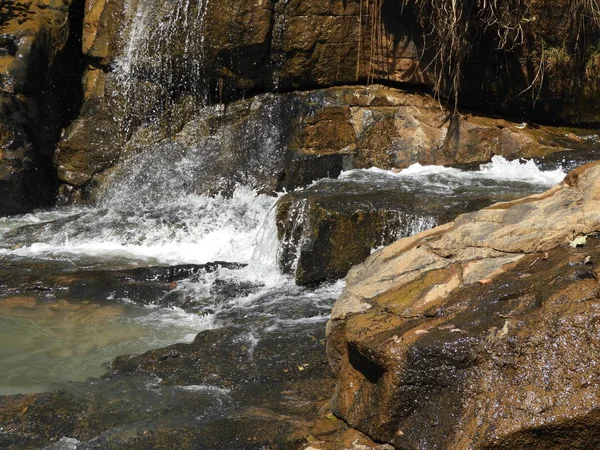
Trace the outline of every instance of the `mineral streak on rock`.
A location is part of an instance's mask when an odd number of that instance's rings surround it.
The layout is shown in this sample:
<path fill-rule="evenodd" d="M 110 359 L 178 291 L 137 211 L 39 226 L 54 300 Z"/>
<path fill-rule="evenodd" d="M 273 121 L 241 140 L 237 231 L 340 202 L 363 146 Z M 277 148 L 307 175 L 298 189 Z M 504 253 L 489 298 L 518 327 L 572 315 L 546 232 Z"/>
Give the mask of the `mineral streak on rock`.
<path fill-rule="evenodd" d="M 399 241 L 381 250 L 350 271 L 345 291 L 336 303 L 328 327 L 328 356 L 338 380 L 332 407 L 339 417 L 377 441 L 387 442 L 401 449 L 442 449 L 595 448 L 599 445 L 597 424 L 598 414 L 598 353 L 600 343 L 597 325 L 600 315 L 598 271 L 595 265 L 600 259 L 600 242 L 594 235 L 600 231 L 599 199 L 600 165 L 592 163 L 570 173 L 566 180 L 547 192 L 460 216 L 454 222 Z M 576 236 L 588 236 L 586 246 L 573 248 L 568 245 Z"/>

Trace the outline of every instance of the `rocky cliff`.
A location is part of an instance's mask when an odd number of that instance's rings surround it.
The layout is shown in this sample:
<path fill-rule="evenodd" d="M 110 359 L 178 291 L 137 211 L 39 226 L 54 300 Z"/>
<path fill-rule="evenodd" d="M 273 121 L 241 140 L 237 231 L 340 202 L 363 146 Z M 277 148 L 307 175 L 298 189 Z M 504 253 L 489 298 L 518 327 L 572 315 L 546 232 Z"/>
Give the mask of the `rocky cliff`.
<path fill-rule="evenodd" d="M 131 0 L 24 1 L 11 1 L 3 5 L 1 20 L 2 56 L 0 76 L 3 99 L 3 168 L 4 210 L 15 212 L 48 203 L 55 192 L 54 178 L 59 178 L 62 200 L 85 199 L 86 189 L 102 183 L 103 172 L 128 156 L 127 143 L 143 140 L 148 147 L 179 132 L 185 124 L 198 118 L 207 104 L 224 104 L 263 92 L 277 93 L 352 84 L 379 83 L 430 91 L 441 76 L 435 58 L 435 41 L 426 40 L 433 16 L 417 6 L 423 2 L 381 1 L 241 1 L 232 6 L 219 0 L 205 0 L 150 3 Z M 586 124 L 598 124 L 596 63 L 598 38 L 593 14 L 564 1 L 531 0 L 516 8 L 518 45 L 508 48 L 499 44 L 496 29 L 478 29 L 467 49 L 461 84 L 460 104 L 487 113 L 497 113 L 528 121 Z M 291 118 L 292 125 L 320 131 L 331 116 L 331 129 L 355 102 L 350 100 L 334 113 L 331 109 L 307 118 Z M 315 151 L 326 150 L 333 137 L 340 137 L 339 145 L 350 138 L 343 127 L 321 142 L 314 142 L 315 135 L 302 145 Z M 424 150 L 430 153 L 438 150 L 437 142 Z M 83 93 L 77 87 L 83 68 Z M 371 152 L 379 144 L 373 140 L 366 152 Z M 62 127 L 67 129 L 58 143 Z M 382 128 L 380 137 L 390 131 Z"/>
<path fill-rule="evenodd" d="M 598 275 L 596 266 L 600 257 L 596 235 L 600 230 L 599 201 L 600 165 L 593 163 L 571 172 L 564 182 L 545 193 L 509 203 L 496 204 L 481 211 L 460 216 L 454 222 L 400 241 L 375 253 L 349 273 L 345 291 L 335 305 L 328 327 L 328 351 L 330 363 L 338 378 L 332 406 L 336 414 L 377 441 L 392 443 L 396 449 L 438 449 L 596 448 L 598 444 L 597 416 L 598 412 L 597 359 Z"/>

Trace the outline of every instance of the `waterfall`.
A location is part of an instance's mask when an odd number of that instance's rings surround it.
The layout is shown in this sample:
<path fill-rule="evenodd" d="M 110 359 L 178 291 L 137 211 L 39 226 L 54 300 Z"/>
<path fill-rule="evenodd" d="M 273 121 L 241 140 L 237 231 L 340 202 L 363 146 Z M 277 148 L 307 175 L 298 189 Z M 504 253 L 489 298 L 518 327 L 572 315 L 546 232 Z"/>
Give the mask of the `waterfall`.
<path fill-rule="evenodd" d="M 156 103 L 151 108 L 150 114 L 158 115 L 176 99 L 185 96 L 191 97 L 197 105 L 202 106 L 208 102 L 208 85 L 204 71 L 205 55 L 205 37 L 206 16 L 210 0 L 175 0 L 171 2 L 158 2 L 135 0 L 128 0 L 125 10 L 126 15 L 130 17 L 129 26 L 124 35 L 127 41 L 123 53 L 115 63 L 115 75 L 122 100 L 122 112 L 126 126 L 130 127 L 131 116 L 142 110 L 146 110 L 152 100 Z"/>

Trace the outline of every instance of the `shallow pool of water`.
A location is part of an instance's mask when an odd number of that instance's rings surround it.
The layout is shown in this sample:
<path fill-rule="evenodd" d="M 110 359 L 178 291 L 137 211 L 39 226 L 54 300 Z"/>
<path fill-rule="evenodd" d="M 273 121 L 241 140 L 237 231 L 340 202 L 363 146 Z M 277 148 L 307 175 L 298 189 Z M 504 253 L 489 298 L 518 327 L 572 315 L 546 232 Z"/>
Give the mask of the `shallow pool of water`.
<path fill-rule="evenodd" d="M 84 381 L 88 378 L 101 376 L 106 370 L 106 365 L 116 357 L 125 354 L 136 354 L 178 342 L 191 342 L 197 333 L 212 326 L 212 316 L 187 313 L 177 308 L 149 308 L 113 301 L 74 301 L 46 299 L 34 295 L 7 296 L 0 300 L 0 378 L 0 395 L 44 391 L 67 382 Z"/>

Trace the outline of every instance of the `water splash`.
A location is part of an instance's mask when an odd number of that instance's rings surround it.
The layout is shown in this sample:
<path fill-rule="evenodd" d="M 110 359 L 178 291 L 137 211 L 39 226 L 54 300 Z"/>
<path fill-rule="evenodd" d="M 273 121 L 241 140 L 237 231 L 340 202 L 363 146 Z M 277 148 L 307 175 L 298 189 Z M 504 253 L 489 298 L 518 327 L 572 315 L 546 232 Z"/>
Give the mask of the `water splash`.
<path fill-rule="evenodd" d="M 136 265 L 198 263 L 220 260 L 245 263 L 246 268 L 235 270 L 223 268 L 197 279 L 183 280 L 157 300 L 158 305 L 166 297 L 183 300 L 189 314 L 178 308 L 145 308 L 127 319 L 121 312 L 115 315 L 126 330 L 142 330 L 146 347 L 165 345 L 164 334 L 176 329 L 177 337 L 167 337 L 167 342 L 190 342 L 198 331 L 226 327 L 239 328 L 240 344 L 246 347 L 249 358 L 258 355 L 264 342 L 274 336 L 305 333 L 306 329 L 320 330 L 327 319 L 333 299 L 338 295 L 344 283 L 308 290 L 295 286 L 291 278 L 280 274 L 276 263 L 279 244 L 275 227 L 275 205 L 277 198 L 258 194 L 250 188 L 238 186 L 230 196 L 199 195 L 191 185 L 208 163 L 202 153 L 191 149 L 170 153 L 162 165 L 156 166 L 156 159 L 141 157 L 104 194 L 97 207 L 59 209 L 49 212 L 0 219 L 0 260 L 10 262 L 23 258 L 27 260 L 52 260 L 54 265 L 72 263 L 75 268 L 112 268 L 127 264 Z M 475 174 L 443 168 L 427 168 L 433 175 L 403 174 L 374 170 L 346 172 L 339 181 L 328 180 L 317 183 L 312 187 L 330 191 L 335 183 L 344 195 L 372 186 L 390 189 L 395 179 L 400 185 L 391 197 L 402 204 L 402 189 L 413 189 L 422 201 L 423 193 L 432 186 L 441 186 L 463 199 L 465 187 L 471 189 L 483 180 L 501 178 L 505 172 L 492 170 L 503 161 L 496 161 Z M 414 233 L 434 225 L 436 220 L 420 210 L 398 212 L 403 233 Z M 297 234 L 300 240 L 296 252 L 303 245 L 302 218 L 306 202 L 300 202 Z M 136 309 L 117 294 L 110 300 L 120 308 Z M 131 352 L 117 345 L 130 338 L 121 334 L 117 341 L 116 354 Z M 143 334 L 145 329 L 163 335 L 158 339 Z M 432 197 L 446 203 L 449 198 L 436 192 Z M 68 291 L 58 290 L 51 295 L 70 295 Z M 90 336 L 89 323 L 80 328 Z M 491 183 L 486 189 L 498 190 L 498 184 Z M 100 335 L 106 335 L 107 326 L 103 324 Z M 523 167 L 514 165 L 513 170 L 520 171 Z M 454 178 L 438 176 L 451 173 Z M 85 285 L 86 296 L 92 291 Z M 155 155 L 163 154 L 158 147 Z"/>
<path fill-rule="evenodd" d="M 107 208 L 69 209 L 54 213 L 38 223 L 31 218 L 29 225 L 23 226 L 24 218 L 5 219 L 2 226 L 6 231 L 2 237 L 0 255 L 10 255 L 53 259 L 67 257 L 75 260 L 88 258 L 121 259 L 157 264 L 178 264 L 191 263 L 200 264 L 218 260 L 253 264 L 256 269 L 268 273 L 276 272 L 276 235 L 273 231 L 275 198 L 258 194 L 246 188 L 238 187 L 231 198 L 190 195 L 182 195 L 178 198 L 167 198 L 157 202 L 151 207 L 146 204 Z"/>
<path fill-rule="evenodd" d="M 480 165 L 479 170 L 468 171 L 450 167 L 431 165 L 423 165 L 416 163 L 405 169 L 397 172 L 375 168 L 346 171 L 341 174 L 340 179 L 353 179 L 371 176 L 373 180 L 384 178 L 402 179 L 406 180 L 420 178 L 433 184 L 453 186 L 457 182 L 465 185 L 485 180 L 498 181 L 523 182 L 528 184 L 549 187 L 562 181 L 567 174 L 560 167 L 548 170 L 541 170 L 533 160 L 516 160 L 510 161 L 501 156 L 494 156 L 490 163 Z"/>

